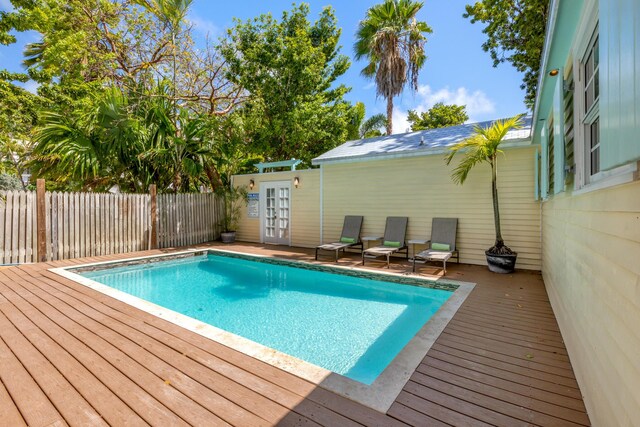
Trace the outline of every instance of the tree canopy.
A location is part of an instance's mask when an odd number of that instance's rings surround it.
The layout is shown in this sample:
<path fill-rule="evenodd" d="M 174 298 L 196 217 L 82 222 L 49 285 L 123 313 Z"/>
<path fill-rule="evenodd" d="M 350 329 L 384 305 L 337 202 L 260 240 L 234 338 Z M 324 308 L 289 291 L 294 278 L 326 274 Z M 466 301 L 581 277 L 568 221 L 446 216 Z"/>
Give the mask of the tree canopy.
<path fill-rule="evenodd" d="M 408 115 L 408 121 L 411 125 L 411 130 L 414 131 L 439 128 L 458 125 L 462 124 L 469 119 L 466 109 L 464 105 L 449 104 L 449 105 L 440 102 L 435 104 L 427 111 L 420 114 L 413 110 L 409 110 Z"/>
<path fill-rule="evenodd" d="M 338 42 L 341 33 L 333 11 L 330 7 L 324 8 L 316 22 L 309 22 L 309 6 L 303 3 L 284 13 L 279 21 L 268 13 L 244 22 L 237 20 L 235 26 L 229 30 L 227 39 L 223 42 L 222 53 L 229 66 L 228 79 L 247 90 L 249 98 L 243 107 L 250 126 L 248 131 L 255 147 L 267 160 L 280 160 L 296 157 L 309 164 L 311 159 L 333 147 L 347 138 L 350 123 L 357 119 L 357 112 L 352 112 L 350 104 L 342 98 L 350 89 L 335 83 L 337 78 L 345 73 L 350 64 L 349 59 L 340 53 Z"/>
<path fill-rule="evenodd" d="M 382 4 L 375 5 L 368 10 L 365 19 L 359 22 L 354 49 L 356 59 L 365 59 L 367 64 L 361 73 L 365 77 L 375 79 L 377 95 L 384 97 L 387 101 L 387 134 L 391 134 L 393 130 L 393 98 L 402 93 L 407 80 L 413 90 L 417 90 L 419 70 L 423 67 L 426 57 L 424 46 L 427 40 L 425 34 L 431 33 L 431 29 L 425 22 L 416 20 L 416 15 L 423 6 L 422 2 L 410 0 L 385 0 Z"/>
<path fill-rule="evenodd" d="M 105 189 L 117 184 L 126 191 L 145 191 L 150 182 L 158 184 L 159 191 L 195 191 L 203 184 L 216 188 L 228 180 L 216 168 L 219 164 L 214 146 L 224 139 L 219 133 L 220 121 L 213 118 L 229 115 L 244 99 L 243 89 L 226 78 L 227 67 L 215 45 L 195 46 L 186 17 L 191 0 L 44 0 L 39 2 L 12 0 L 14 11 L 0 13 L 0 43 L 13 43 L 12 31 L 37 30 L 42 40 L 26 46 L 24 53 L 27 76 L 0 74 L 0 90 L 7 100 L 0 112 L 1 136 L 9 141 L 20 139 L 36 143 L 29 167 L 37 177 L 46 177 L 51 185 L 63 189 Z M 38 96 L 31 95 L 7 81 L 29 78 L 39 83 Z M 4 123 L 11 121 L 15 131 Z"/>
<path fill-rule="evenodd" d="M 532 108 L 535 98 L 545 34 L 545 26 L 547 21 L 549 0 L 482 0 L 466 6 L 466 11 L 463 16 L 470 19 L 472 23 L 480 22 L 485 25 L 483 32 L 487 35 L 487 39 L 482 46 L 484 50 L 490 53 L 494 66 L 506 61 L 510 63 L 519 71 L 524 73 L 523 81 L 521 88 L 525 90 L 525 104 Z"/>

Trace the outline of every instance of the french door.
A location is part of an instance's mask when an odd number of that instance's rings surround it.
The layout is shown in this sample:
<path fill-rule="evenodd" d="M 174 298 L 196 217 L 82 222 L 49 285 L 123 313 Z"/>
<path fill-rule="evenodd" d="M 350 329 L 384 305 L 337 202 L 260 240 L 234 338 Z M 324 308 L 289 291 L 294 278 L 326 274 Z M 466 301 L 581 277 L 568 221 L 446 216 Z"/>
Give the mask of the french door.
<path fill-rule="evenodd" d="M 262 225 L 263 239 L 264 243 L 286 245 L 290 245 L 290 182 L 279 182 L 263 183 L 264 194 L 263 199 L 265 201 L 262 213 Z"/>

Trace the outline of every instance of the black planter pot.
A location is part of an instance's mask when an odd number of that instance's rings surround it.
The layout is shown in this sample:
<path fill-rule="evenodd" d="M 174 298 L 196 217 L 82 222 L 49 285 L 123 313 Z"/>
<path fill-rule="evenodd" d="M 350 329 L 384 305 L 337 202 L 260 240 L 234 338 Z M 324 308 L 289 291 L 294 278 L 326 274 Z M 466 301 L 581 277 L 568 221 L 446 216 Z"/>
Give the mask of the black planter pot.
<path fill-rule="evenodd" d="M 517 253 L 506 255 L 492 254 L 485 250 L 485 253 L 489 270 L 496 273 L 505 274 L 514 273 L 515 268 Z"/>
<path fill-rule="evenodd" d="M 224 243 L 234 243 L 236 238 L 236 232 L 234 231 L 230 231 L 228 232 L 222 232 L 221 235 L 221 241 Z"/>

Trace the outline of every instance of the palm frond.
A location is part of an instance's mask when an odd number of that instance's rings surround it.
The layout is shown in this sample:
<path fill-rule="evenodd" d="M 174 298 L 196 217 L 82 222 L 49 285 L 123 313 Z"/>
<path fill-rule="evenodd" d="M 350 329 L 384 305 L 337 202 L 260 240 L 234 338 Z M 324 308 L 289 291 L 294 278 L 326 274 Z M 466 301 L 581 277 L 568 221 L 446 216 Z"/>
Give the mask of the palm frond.
<path fill-rule="evenodd" d="M 446 164 L 449 165 L 458 152 L 464 152 L 464 157 L 452 173 L 452 180 L 458 184 L 463 184 L 472 168 L 479 163 L 484 162 L 490 162 L 494 160 L 498 154 L 502 152 L 499 148 L 509 131 L 522 128 L 523 114 L 504 120 L 498 120 L 493 122 L 490 126 L 484 127 L 478 125 L 474 126 L 473 135 L 465 140 L 450 147 L 449 152 L 445 157 Z"/>
<path fill-rule="evenodd" d="M 379 130 L 386 127 L 387 123 L 387 117 L 383 114 L 377 114 L 370 117 L 364 121 L 360 128 L 360 138 L 366 137 L 366 135 L 370 134 L 374 131 Z"/>

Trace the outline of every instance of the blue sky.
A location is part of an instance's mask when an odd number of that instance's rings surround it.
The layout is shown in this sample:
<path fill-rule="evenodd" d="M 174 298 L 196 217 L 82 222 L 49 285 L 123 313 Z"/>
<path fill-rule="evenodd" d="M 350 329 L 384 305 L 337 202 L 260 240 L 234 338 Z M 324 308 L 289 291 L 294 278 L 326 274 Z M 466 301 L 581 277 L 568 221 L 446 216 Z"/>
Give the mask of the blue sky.
<path fill-rule="evenodd" d="M 420 74 L 418 91 L 414 94 L 407 88 L 403 94 L 395 99 L 394 124 L 394 133 L 407 131 L 406 117 L 408 108 L 425 111 L 436 102 L 466 104 L 471 122 L 512 116 L 527 110 L 523 103 L 524 92 L 519 88 L 522 76 L 507 63 L 494 68 L 488 54 L 480 46 L 485 39 L 481 25 L 472 23 L 462 17 L 465 5 L 474 0 L 426 0 L 417 18 L 427 22 L 433 30 L 426 45 L 428 59 Z M 200 37 L 207 33 L 213 37 L 218 37 L 233 24 L 234 16 L 244 20 L 269 12 L 278 18 L 283 11 L 291 8 L 292 0 L 256 0 L 214 1 L 194 0 L 189 17 Z M 354 35 L 359 21 L 364 17 L 367 9 L 379 1 L 369 0 L 315 1 L 307 1 L 311 8 L 310 20 L 315 20 L 323 7 L 329 5 L 334 8 L 342 34 L 341 42 L 343 54 L 353 57 Z M 368 116 L 386 111 L 386 101 L 376 97 L 374 84 L 359 75 L 364 64 L 352 60 L 351 67 L 339 82 L 353 88 L 346 98 L 353 102 L 361 101 L 365 103 Z M 37 33 L 19 35 L 19 44 L 7 47 L 0 46 L 0 66 L 16 71 L 20 70 L 21 52 L 23 44 L 37 40 Z M 0 0 L 0 9 L 5 10 L 10 6 L 9 0 Z M 35 85 L 27 82 L 27 87 L 34 91 Z"/>

